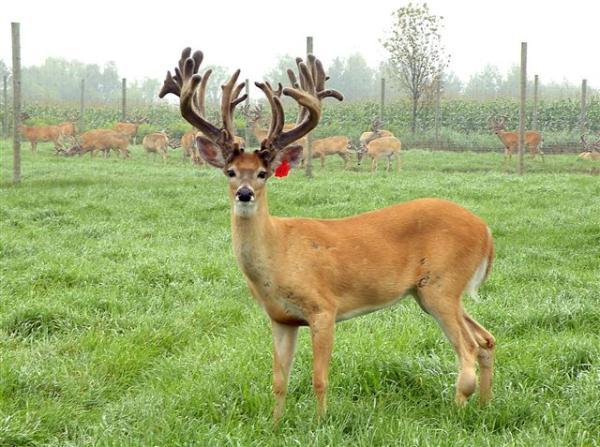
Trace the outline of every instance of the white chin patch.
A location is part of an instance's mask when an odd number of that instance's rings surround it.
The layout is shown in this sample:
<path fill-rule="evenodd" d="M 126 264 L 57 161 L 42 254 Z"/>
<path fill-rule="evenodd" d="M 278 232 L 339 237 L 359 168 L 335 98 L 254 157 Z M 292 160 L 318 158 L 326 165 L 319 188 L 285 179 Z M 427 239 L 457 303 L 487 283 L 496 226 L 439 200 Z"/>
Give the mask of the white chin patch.
<path fill-rule="evenodd" d="M 247 202 L 242 202 L 235 199 L 233 210 L 235 215 L 242 217 L 248 217 L 254 215 L 256 211 L 256 203 L 254 200 Z"/>

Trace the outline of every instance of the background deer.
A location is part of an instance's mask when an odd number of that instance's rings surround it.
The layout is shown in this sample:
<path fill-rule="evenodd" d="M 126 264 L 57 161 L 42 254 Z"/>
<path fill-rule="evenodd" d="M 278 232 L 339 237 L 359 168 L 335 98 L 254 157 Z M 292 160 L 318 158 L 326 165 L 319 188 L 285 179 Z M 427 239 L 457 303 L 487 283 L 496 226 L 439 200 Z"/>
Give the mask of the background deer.
<path fill-rule="evenodd" d="M 313 353 L 313 386 L 317 399 L 317 413 L 325 414 L 328 371 L 333 345 L 335 323 L 389 306 L 406 296 L 413 296 L 424 310 L 437 319 L 456 351 L 459 361 L 455 402 L 461 406 L 476 389 L 475 363 L 480 362 L 480 401 L 490 400 L 495 340 L 492 335 L 467 314 L 461 303 L 461 294 L 475 292 L 491 270 L 493 255 L 493 243 L 490 231 L 483 220 L 454 203 L 437 199 L 421 199 L 343 219 L 278 218 L 270 215 L 267 198 L 267 183 L 277 168 L 283 165 L 297 166 L 303 148 L 293 144 L 317 126 L 321 115 L 321 99 L 328 97 L 343 99 L 339 92 L 325 88 L 326 77 L 321 63 L 310 54 L 307 64 L 297 58 L 300 82 L 292 71 L 288 71 L 291 87 L 283 89 L 283 94 L 294 99 L 301 107 L 299 119 L 294 129 L 283 130 L 284 112 L 280 99 L 268 84 L 256 83 L 268 99 L 273 117 L 267 134 L 256 151 L 246 153 L 235 144 L 232 116 L 235 106 L 245 99 L 245 95 L 239 96 L 245 84 L 236 85 L 240 71 L 236 71 L 223 87 L 221 110 L 222 128 L 212 124 L 201 114 L 207 77 L 197 74 L 204 54 L 186 47 L 173 76 L 168 72 L 159 96 L 172 93 L 180 97 L 180 113 L 193 126 L 204 133 L 196 139 L 200 154 L 207 163 L 223 171 L 227 181 L 231 207 L 232 246 L 240 269 L 254 298 L 259 302 L 271 320 L 273 343 L 273 388 L 275 397 L 274 420 L 282 415 L 299 326 L 310 327 Z"/>
<path fill-rule="evenodd" d="M 21 133 L 31 144 L 31 151 L 36 153 L 37 143 L 40 142 L 53 142 L 55 150 L 56 152 L 61 147 L 60 142 L 61 132 L 59 127 L 54 125 L 48 126 L 31 126 L 21 125 L 19 129 Z"/>
<path fill-rule="evenodd" d="M 81 155 L 90 152 L 90 157 L 95 157 L 96 153 L 102 151 L 104 158 L 107 158 L 111 149 L 116 150 L 126 158 L 129 156 L 128 144 L 130 139 L 124 134 L 111 129 L 95 129 L 83 133 L 76 139 L 77 144 L 68 150 L 68 154 L 78 153 Z"/>
<path fill-rule="evenodd" d="M 129 140 L 132 140 L 134 145 L 136 144 L 136 138 L 137 132 L 141 123 L 149 122 L 147 118 L 139 118 L 133 122 L 117 122 L 113 127 L 114 130 L 123 134 L 127 136 Z"/>
<path fill-rule="evenodd" d="M 501 120 L 490 119 L 490 125 L 492 129 L 502 142 L 505 147 L 505 151 L 504 156 L 510 160 L 513 151 L 518 151 L 519 137 L 518 132 L 509 132 L 505 130 L 505 122 L 506 118 L 502 116 Z M 525 131 L 525 144 L 529 149 L 531 159 L 535 159 L 536 154 L 540 154 L 543 162 L 544 158 L 544 154 L 541 148 L 543 141 L 542 134 L 537 131 Z"/>
<path fill-rule="evenodd" d="M 168 151 L 169 141 L 168 136 L 163 132 L 156 132 L 145 135 L 142 141 L 142 144 L 147 154 L 155 154 L 153 155 L 159 154 L 165 162 L 168 155 Z"/>
<path fill-rule="evenodd" d="M 326 156 L 337 155 L 341 157 L 344 161 L 344 169 L 346 168 L 352 146 L 350 139 L 344 136 L 333 136 L 315 140 L 312 144 L 312 154 L 314 158 L 320 158 L 321 162 L 321 167 L 324 168 L 325 158 Z"/>
<path fill-rule="evenodd" d="M 578 155 L 578 158 L 586 160 L 600 160 L 600 135 L 598 136 L 598 140 L 592 143 L 588 143 L 584 135 L 581 135 L 581 140 L 583 147 L 584 151 Z"/>
<path fill-rule="evenodd" d="M 392 158 L 396 158 L 397 167 L 398 173 L 401 168 L 400 154 L 401 148 L 401 142 L 398 138 L 391 136 L 386 136 L 373 139 L 366 144 L 366 146 L 361 146 L 357 151 L 357 162 L 360 167 L 363 158 L 365 154 L 371 157 L 372 161 L 371 168 L 371 172 L 377 171 L 378 160 L 383 157 L 387 157 L 387 164 L 386 171 L 390 171 L 392 162 Z"/>
<path fill-rule="evenodd" d="M 200 156 L 199 156 L 195 142 L 196 130 L 192 130 L 185 133 L 181 138 L 181 142 L 183 157 L 183 159 L 189 158 L 193 164 L 204 164 Z"/>
<path fill-rule="evenodd" d="M 394 136 L 392 132 L 381 128 L 383 124 L 382 121 L 376 118 L 372 122 L 371 129 L 370 131 L 364 132 L 361 135 L 359 139 L 359 149 L 366 149 L 367 144 L 372 141 L 378 138 Z"/>

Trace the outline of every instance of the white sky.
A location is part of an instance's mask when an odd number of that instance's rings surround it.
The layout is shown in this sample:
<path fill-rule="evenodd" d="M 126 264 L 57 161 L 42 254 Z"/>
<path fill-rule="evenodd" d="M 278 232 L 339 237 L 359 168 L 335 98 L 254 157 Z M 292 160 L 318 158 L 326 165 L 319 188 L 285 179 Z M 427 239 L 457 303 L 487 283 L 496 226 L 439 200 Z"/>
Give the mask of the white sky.
<path fill-rule="evenodd" d="M 120 75 L 129 79 L 157 78 L 162 80 L 167 70 L 173 68 L 183 47 L 187 46 L 204 51 L 206 63 L 242 69 L 242 78 L 258 80 L 275 65 L 277 55 L 304 55 L 307 35 L 314 36 L 314 52 L 327 65 L 335 56 L 346 57 L 358 50 L 373 68 L 387 56 L 379 41 L 391 27 L 393 11 L 409 2 L 376 0 L 346 2 L 271 0 L 178 0 L 154 2 L 47 0 L 5 0 L 0 7 L 0 56 L 10 67 L 11 61 L 10 21 L 21 22 L 22 65 L 42 64 L 46 57 L 62 57 L 101 65 L 111 60 L 116 62 Z M 528 74 L 539 74 L 542 82 L 568 80 L 576 84 L 586 77 L 591 87 L 600 88 L 600 1 L 571 0 L 567 2 L 539 1 L 429 0 L 431 12 L 445 17 L 444 42 L 452 57 L 450 68 L 464 81 L 488 63 L 498 66 L 503 73 L 513 64 L 519 64 L 521 41 L 528 41 Z"/>

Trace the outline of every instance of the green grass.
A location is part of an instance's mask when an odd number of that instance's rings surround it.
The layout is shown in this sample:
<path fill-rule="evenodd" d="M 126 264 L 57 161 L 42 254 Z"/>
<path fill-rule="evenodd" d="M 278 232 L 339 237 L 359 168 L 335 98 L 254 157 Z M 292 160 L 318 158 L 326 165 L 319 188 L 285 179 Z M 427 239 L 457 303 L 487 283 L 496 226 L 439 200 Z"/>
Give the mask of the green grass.
<path fill-rule="evenodd" d="M 434 196 L 455 200 L 485 219 L 494 233 L 497 255 L 493 272 L 478 301 L 466 300 L 468 311 L 494 334 L 498 343 L 493 403 L 481 409 L 474 400 L 462 411 L 452 405 L 456 372 L 454 353 L 437 325 L 409 299 L 399 306 L 339 324 L 331 369 L 328 418 L 319 423 L 315 418 L 310 374 L 311 360 L 308 332 L 302 329 L 285 416 L 279 428 L 271 426 L 271 343 L 268 319 L 252 300 L 231 252 L 225 177 L 216 170 L 182 164 L 177 150 L 166 165 L 145 158 L 137 146 L 130 160 L 55 157 L 47 144 L 35 156 L 23 148 L 23 182 L 17 187 L 10 186 L 11 152 L 5 140 L 0 155 L 2 182 L 0 193 L 0 446 L 29 445 L 109 446 L 142 445 L 331 445 L 335 446 L 416 445 L 446 446 L 473 445 L 600 445 L 600 177 L 589 175 L 589 166 L 572 155 L 546 157 L 546 163 L 527 161 L 527 176 L 515 176 L 516 161 L 505 165 L 500 154 L 405 152 L 401 174 L 342 171 L 340 161 L 331 159 L 323 172 L 317 164 L 313 182 L 298 173 L 270 181 L 270 209 L 275 215 L 341 217 L 419 197 Z"/>

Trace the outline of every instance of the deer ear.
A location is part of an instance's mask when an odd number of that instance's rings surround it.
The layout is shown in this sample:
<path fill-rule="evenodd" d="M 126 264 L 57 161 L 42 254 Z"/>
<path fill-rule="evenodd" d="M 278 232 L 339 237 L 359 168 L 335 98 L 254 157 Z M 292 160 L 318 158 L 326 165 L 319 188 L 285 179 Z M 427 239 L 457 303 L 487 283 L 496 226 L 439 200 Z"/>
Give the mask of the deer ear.
<path fill-rule="evenodd" d="M 226 161 L 223 155 L 221 148 L 216 144 L 212 141 L 204 136 L 198 135 L 196 138 L 196 142 L 201 158 L 209 164 L 214 167 L 221 168 L 225 168 Z"/>
<path fill-rule="evenodd" d="M 291 145 L 279 151 L 272 162 L 271 166 L 274 170 L 278 168 L 284 161 L 287 161 L 291 167 L 297 166 L 303 157 L 303 147 L 300 145 Z"/>

